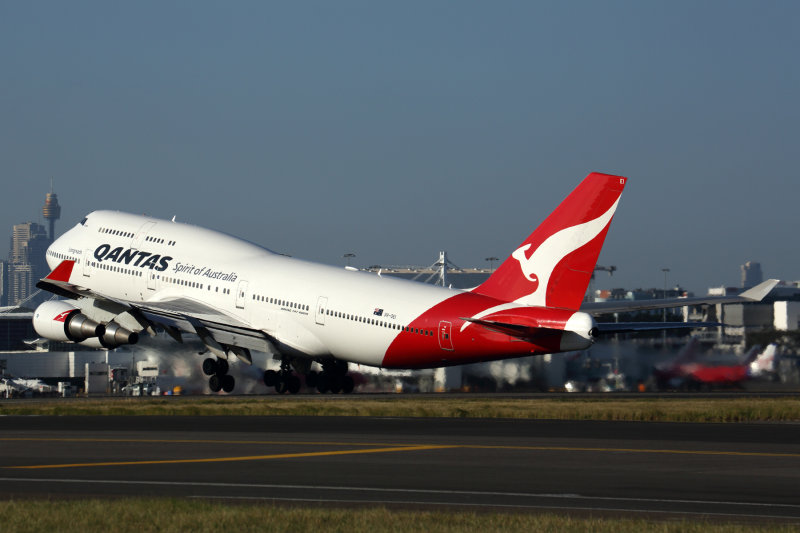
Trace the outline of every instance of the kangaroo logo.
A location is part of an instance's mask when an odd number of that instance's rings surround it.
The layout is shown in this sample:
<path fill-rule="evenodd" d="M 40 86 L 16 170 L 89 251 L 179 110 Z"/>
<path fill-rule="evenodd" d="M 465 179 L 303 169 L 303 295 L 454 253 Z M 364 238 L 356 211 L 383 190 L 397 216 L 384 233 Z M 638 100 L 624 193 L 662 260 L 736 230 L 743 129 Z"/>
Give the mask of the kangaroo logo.
<path fill-rule="evenodd" d="M 554 269 L 559 262 L 569 254 L 583 247 L 598 235 L 609 224 L 618 204 L 618 200 L 604 213 L 595 219 L 570 227 L 565 228 L 551 235 L 546 239 L 527 257 L 526 252 L 532 247 L 532 243 L 525 244 L 512 253 L 512 257 L 518 261 L 524 277 L 533 284 L 531 292 L 527 295 L 515 300 L 526 305 L 546 305 L 543 294 L 537 294 L 540 286 L 547 286 Z"/>
<path fill-rule="evenodd" d="M 54 318 L 53 320 L 59 322 L 65 322 L 65 321 L 67 317 L 73 310 L 69 310 L 61 313 L 55 317 Z"/>
<path fill-rule="evenodd" d="M 511 256 L 519 262 L 522 272 L 526 279 L 527 279 L 534 284 L 533 291 L 534 292 L 538 289 L 539 283 L 539 279 L 533 270 L 535 266 L 531 260 L 534 257 L 528 258 L 525 253 L 531 247 L 531 243 L 524 245 L 513 252 Z"/>

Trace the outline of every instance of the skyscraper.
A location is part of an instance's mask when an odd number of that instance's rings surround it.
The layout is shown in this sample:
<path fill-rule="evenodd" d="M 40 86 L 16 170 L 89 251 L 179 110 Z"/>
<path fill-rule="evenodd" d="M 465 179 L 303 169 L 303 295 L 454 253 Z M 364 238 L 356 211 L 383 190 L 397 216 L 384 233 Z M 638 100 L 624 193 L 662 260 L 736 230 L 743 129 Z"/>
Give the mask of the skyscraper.
<path fill-rule="evenodd" d="M 13 225 L 9 262 L 8 305 L 17 305 L 31 295 L 35 290 L 35 285 L 37 281 L 48 274 L 49 270 L 46 260 L 46 251 L 51 242 L 44 226 L 33 222 Z"/>
<path fill-rule="evenodd" d="M 749 261 L 741 266 L 741 283 L 743 288 L 748 288 L 756 286 L 763 281 L 763 276 L 760 263 L 751 261 Z"/>
<path fill-rule="evenodd" d="M 8 306 L 8 282 L 9 276 L 8 274 L 9 270 L 8 266 L 8 262 L 4 261 L 0 261 L 0 307 Z"/>

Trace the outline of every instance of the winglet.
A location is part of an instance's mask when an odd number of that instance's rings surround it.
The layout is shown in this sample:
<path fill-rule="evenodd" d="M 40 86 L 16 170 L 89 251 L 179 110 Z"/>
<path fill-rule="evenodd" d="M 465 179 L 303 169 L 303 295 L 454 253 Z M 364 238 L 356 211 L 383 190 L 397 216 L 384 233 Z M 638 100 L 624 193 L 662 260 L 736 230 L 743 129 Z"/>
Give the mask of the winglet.
<path fill-rule="evenodd" d="M 753 301 L 761 301 L 779 282 L 779 280 L 774 279 L 770 279 L 763 282 L 740 294 L 740 296 Z"/>
<path fill-rule="evenodd" d="M 64 260 L 49 274 L 44 278 L 52 281 L 65 282 L 65 283 L 69 282 L 70 277 L 76 261 L 70 260 Z"/>

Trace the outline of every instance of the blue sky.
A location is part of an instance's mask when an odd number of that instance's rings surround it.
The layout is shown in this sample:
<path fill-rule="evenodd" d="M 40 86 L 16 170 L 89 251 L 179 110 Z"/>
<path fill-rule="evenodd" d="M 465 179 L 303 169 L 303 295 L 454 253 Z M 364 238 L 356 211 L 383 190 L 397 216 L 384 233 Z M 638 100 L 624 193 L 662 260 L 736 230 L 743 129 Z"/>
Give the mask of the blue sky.
<path fill-rule="evenodd" d="M 798 158 L 800 3 L 779 1 L 563 2 L 326 2 L 22 2 L 0 1 L 0 235 L 15 223 L 39 219 L 51 176 L 63 207 L 61 231 L 93 209 L 114 209 L 170 217 L 232 233 L 297 257 L 341 265 L 344 252 L 356 252 L 355 264 L 430 264 L 444 248 L 459 266 L 485 266 L 487 256 L 506 257 L 579 181 L 592 170 L 629 176 L 630 180 L 598 263 L 618 266 L 614 278 L 598 275 L 598 287 L 662 286 L 662 268 L 670 267 L 669 281 L 702 293 L 707 286 L 738 285 L 740 263 L 760 260 L 766 276 L 800 280 L 796 168 Z"/>

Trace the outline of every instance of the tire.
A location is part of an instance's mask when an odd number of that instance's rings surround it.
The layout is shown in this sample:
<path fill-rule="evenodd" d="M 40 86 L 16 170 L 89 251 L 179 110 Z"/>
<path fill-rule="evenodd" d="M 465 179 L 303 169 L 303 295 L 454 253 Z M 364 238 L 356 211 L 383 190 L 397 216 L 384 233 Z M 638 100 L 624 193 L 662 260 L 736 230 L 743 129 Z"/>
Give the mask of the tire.
<path fill-rule="evenodd" d="M 329 381 L 330 383 L 329 377 L 327 373 L 324 372 L 319 374 L 318 373 L 316 387 L 318 392 L 323 394 L 329 391 Z"/>
<path fill-rule="evenodd" d="M 209 387 L 211 391 L 215 393 L 220 391 L 222 387 L 220 376 L 214 375 L 210 377 L 209 382 Z"/>
<path fill-rule="evenodd" d="M 229 369 L 229 365 L 227 360 L 222 359 L 218 359 L 216 363 L 216 374 L 219 376 L 223 376 L 227 374 Z"/>
<path fill-rule="evenodd" d="M 222 390 L 226 393 L 232 392 L 235 386 L 235 380 L 233 376 L 226 374 L 220 378 Z"/>
<path fill-rule="evenodd" d="M 211 358 L 207 358 L 202 362 L 202 367 L 204 374 L 210 376 L 215 374 L 217 369 L 217 365 L 215 360 Z"/>
<path fill-rule="evenodd" d="M 305 382 L 307 387 L 311 388 L 315 388 L 317 384 L 318 378 L 318 373 L 315 371 L 309 371 L 305 376 Z"/>
<path fill-rule="evenodd" d="M 301 384 L 299 377 L 293 374 L 286 376 L 287 389 L 290 394 L 296 394 L 299 392 Z"/>
<path fill-rule="evenodd" d="M 286 379 L 282 379 L 275 385 L 275 389 L 278 394 L 285 394 L 288 390 L 288 383 Z"/>
<path fill-rule="evenodd" d="M 355 384 L 353 379 L 350 375 L 345 375 L 342 380 L 342 392 L 345 394 L 349 394 L 353 392 Z"/>
<path fill-rule="evenodd" d="M 342 376 L 336 375 L 331 376 L 329 386 L 330 392 L 334 394 L 338 394 L 342 390 L 342 386 L 343 382 Z"/>
<path fill-rule="evenodd" d="M 274 387 L 280 380 L 279 374 L 273 370 L 266 370 L 264 373 L 264 382 L 267 387 Z"/>

